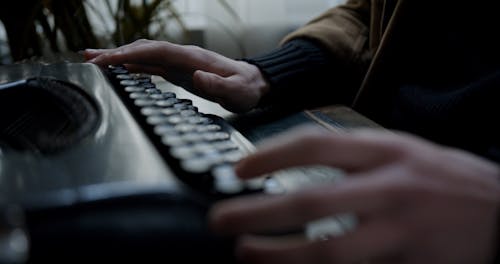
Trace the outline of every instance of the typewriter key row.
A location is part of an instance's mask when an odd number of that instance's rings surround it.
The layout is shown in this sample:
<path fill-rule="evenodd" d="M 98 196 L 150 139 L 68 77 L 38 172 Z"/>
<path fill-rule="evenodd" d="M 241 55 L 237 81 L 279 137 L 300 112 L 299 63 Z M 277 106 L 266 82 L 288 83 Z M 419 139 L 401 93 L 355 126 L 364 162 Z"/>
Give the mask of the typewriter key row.
<path fill-rule="evenodd" d="M 257 180 L 246 182 L 239 180 L 233 171 L 233 164 L 252 151 L 252 145 L 225 120 L 217 116 L 201 113 L 191 100 L 177 97 L 175 93 L 162 91 L 152 82 L 150 76 L 141 74 L 132 74 L 123 66 L 108 66 L 107 72 L 115 89 L 125 102 L 131 112 L 148 135 L 168 164 L 182 181 L 200 191 L 217 196 L 230 196 L 250 192 L 261 191 L 261 182 Z"/>

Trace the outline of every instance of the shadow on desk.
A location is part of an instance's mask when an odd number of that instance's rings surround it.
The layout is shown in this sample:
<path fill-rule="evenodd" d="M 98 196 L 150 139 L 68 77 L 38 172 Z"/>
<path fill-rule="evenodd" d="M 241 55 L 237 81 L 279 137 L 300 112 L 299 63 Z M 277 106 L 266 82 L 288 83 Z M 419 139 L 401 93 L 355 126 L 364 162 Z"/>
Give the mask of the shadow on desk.
<path fill-rule="evenodd" d="M 346 131 L 357 128 L 375 128 L 380 129 L 383 127 L 346 106 L 340 105 L 331 105 L 305 110 L 290 111 L 271 109 L 262 109 L 253 111 L 245 114 L 237 115 L 228 118 L 229 122 L 239 131 L 251 141 L 255 144 L 261 140 L 285 131 L 296 126 L 309 124 L 323 127 L 335 132 Z"/>

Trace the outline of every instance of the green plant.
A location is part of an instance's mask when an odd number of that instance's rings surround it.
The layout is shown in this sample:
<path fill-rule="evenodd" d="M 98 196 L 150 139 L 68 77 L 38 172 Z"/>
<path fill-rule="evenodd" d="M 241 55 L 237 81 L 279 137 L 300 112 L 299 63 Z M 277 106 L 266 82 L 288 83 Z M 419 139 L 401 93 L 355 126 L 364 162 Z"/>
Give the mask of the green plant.
<path fill-rule="evenodd" d="M 11 58 L 15 61 L 35 56 L 41 56 L 44 52 L 44 45 L 53 52 L 61 52 L 63 43 L 68 50 L 77 50 L 84 47 L 97 45 L 97 38 L 92 32 L 88 18 L 83 6 L 83 1 L 79 0 L 47 0 L 43 1 L 33 0 L 27 0 L 23 1 L 13 1 L 9 4 L 9 8 L 0 9 L 0 19 L 3 23 L 7 35 Z M 58 42 L 58 34 L 64 35 L 64 42 Z"/>
<path fill-rule="evenodd" d="M 173 4 L 176 0 L 162 0 L 142 1 L 138 4 L 134 4 L 129 0 L 107 0 L 99 2 L 87 0 L 86 5 L 95 15 L 100 16 L 103 22 L 107 18 L 111 17 L 115 29 L 107 34 L 111 37 L 103 45 L 107 44 L 113 46 L 123 45 L 139 38 L 160 39 L 171 39 L 167 32 L 166 27 L 173 21 L 183 33 L 185 39 L 188 39 L 187 29 L 181 16 Z M 106 10 L 102 11 L 95 4 L 105 4 Z M 153 29 L 152 25 L 156 25 L 156 30 Z"/>
<path fill-rule="evenodd" d="M 125 44 L 140 38 L 171 40 L 172 36 L 168 34 L 167 27 L 174 24 L 181 34 L 184 42 L 190 42 L 190 37 L 181 13 L 176 9 L 174 3 L 179 0 L 144 0 L 140 1 L 124 0 L 25 0 L 11 2 L 9 9 L 0 9 L 0 19 L 4 25 L 7 35 L 12 61 L 18 61 L 29 58 L 47 56 L 47 54 L 56 54 L 73 53 L 82 49 L 90 47 L 98 48 L 103 47 L 111 47 Z M 239 21 L 238 15 L 226 0 L 216 0 L 231 16 Z M 106 33 L 97 34 L 96 27 L 106 28 L 105 21 L 114 25 Z M 98 25 L 92 23 L 91 15 L 99 18 Z"/>
<path fill-rule="evenodd" d="M 107 9 L 104 13 L 98 9 L 92 1 L 87 0 L 86 4 L 93 13 L 99 15 L 103 21 L 107 15 L 113 17 L 113 24 L 116 26 L 114 31 L 107 33 L 113 38 L 107 42 L 113 46 L 122 45 L 133 41 L 140 38 L 167 40 L 174 40 L 168 31 L 167 27 L 173 24 L 180 30 L 182 37 L 180 41 L 186 43 L 191 42 L 191 37 L 184 21 L 184 15 L 191 15 L 188 13 L 183 13 L 176 9 L 174 3 L 180 0 L 153 0 L 147 1 L 143 0 L 138 4 L 134 4 L 129 0 L 104 0 Z M 215 0 L 237 23 L 242 24 L 240 17 L 227 0 Z M 217 23 L 218 26 L 234 39 L 236 39 L 227 25 L 205 14 L 197 14 Z M 112 2 L 118 3 L 112 6 Z"/>

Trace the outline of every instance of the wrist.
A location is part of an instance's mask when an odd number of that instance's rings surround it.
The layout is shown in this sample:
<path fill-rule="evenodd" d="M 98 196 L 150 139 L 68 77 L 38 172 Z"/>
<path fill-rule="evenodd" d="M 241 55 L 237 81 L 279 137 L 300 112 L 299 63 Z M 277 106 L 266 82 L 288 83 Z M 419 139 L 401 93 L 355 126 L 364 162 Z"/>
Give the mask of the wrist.
<path fill-rule="evenodd" d="M 331 69 L 331 63 L 329 54 L 319 45 L 313 41 L 302 39 L 297 39 L 287 43 L 271 52 L 260 56 L 242 59 L 248 63 L 254 65 L 260 70 L 260 74 L 267 83 L 269 90 L 266 90 L 258 105 L 260 107 L 265 107 L 272 106 L 300 108 L 304 107 L 309 104 L 322 103 L 322 100 L 330 100 L 330 88 L 331 77 L 330 73 Z M 308 91 L 303 91 L 306 86 Z"/>
<path fill-rule="evenodd" d="M 269 81 L 264 75 L 262 71 L 255 65 L 247 62 L 245 61 L 246 64 L 249 65 L 251 74 L 251 80 L 254 85 L 256 93 L 258 99 L 255 106 L 259 105 L 263 98 L 266 98 L 269 93 L 271 89 L 271 85 Z"/>

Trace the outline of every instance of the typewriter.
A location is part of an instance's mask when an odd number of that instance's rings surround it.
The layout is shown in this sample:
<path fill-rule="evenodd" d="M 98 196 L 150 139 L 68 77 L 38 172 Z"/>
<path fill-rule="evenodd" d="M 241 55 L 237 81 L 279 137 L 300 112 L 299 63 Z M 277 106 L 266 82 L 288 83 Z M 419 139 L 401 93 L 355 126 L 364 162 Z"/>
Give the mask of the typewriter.
<path fill-rule="evenodd" d="M 209 259 L 225 263 L 233 263 L 233 238 L 219 237 L 211 233 L 206 225 L 205 214 L 212 203 L 218 200 L 253 193 L 285 193 L 316 182 L 336 181 L 342 178 L 342 172 L 328 168 L 297 168 L 249 181 L 239 181 L 233 170 L 233 165 L 254 150 L 255 137 L 244 135 L 226 119 L 212 113 L 205 113 L 190 99 L 159 87 L 149 75 L 131 73 L 122 65 L 113 65 L 103 68 L 88 63 L 61 63 L 57 64 L 20 64 L 0 66 L 0 205 L 15 206 L 23 211 L 24 219 L 17 228 L 12 223 L 12 230 L 24 230 L 25 247 L 18 250 L 16 259 L 31 263 L 53 261 L 111 260 L 180 259 L 184 261 Z M 327 232 L 341 232 L 353 226 L 356 221 L 349 215 L 312 223 L 305 229 L 311 237 L 318 237 Z M 314 119 L 326 119 L 321 115 L 315 115 Z"/>

